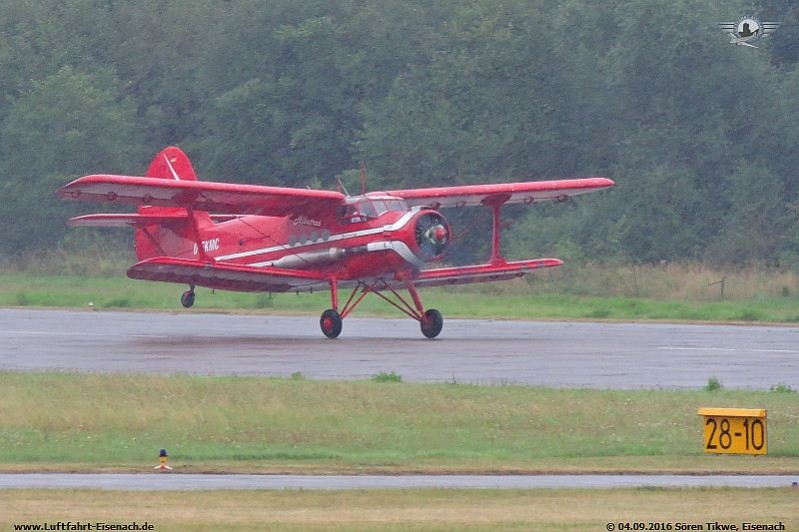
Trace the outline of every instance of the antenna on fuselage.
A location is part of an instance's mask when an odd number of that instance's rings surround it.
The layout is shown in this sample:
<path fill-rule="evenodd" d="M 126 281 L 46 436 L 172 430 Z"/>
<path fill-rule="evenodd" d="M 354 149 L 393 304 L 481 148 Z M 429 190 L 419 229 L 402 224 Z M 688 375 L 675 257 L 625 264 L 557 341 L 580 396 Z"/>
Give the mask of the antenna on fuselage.
<path fill-rule="evenodd" d="M 337 186 L 339 193 L 342 189 L 343 190 L 346 196 L 350 198 L 350 196 L 340 177 L 337 176 Z"/>
<path fill-rule="evenodd" d="M 361 177 L 362 191 L 362 195 L 366 195 L 366 171 L 364 159 L 360 161 L 361 169 Z"/>

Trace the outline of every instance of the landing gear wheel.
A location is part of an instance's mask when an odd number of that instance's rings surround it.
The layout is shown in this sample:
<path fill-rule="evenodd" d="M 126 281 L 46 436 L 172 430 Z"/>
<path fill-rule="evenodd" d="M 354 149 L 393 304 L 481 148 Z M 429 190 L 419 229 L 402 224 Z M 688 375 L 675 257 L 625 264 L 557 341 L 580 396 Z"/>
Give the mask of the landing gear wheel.
<path fill-rule="evenodd" d="M 181 303 L 183 307 L 188 308 L 192 307 L 195 301 L 195 293 L 193 289 L 184 292 L 181 296 Z"/>
<path fill-rule="evenodd" d="M 439 335 L 443 327 L 443 316 L 437 309 L 430 309 L 425 312 L 425 320 L 420 322 L 421 331 L 425 337 L 432 339 Z"/>
<path fill-rule="evenodd" d="M 320 326 L 323 333 L 328 338 L 333 339 L 338 337 L 342 330 L 342 320 L 338 312 L 332 309 L 327 309 L 322 314 L 320 320 Z"/>

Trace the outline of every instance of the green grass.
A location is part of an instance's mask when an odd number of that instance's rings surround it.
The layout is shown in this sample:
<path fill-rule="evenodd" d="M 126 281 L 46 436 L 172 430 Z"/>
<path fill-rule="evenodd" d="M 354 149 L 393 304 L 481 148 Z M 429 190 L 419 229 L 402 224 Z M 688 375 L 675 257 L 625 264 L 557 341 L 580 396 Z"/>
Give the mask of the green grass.
<path fill-rule="evenodd" d="M 297 469 L 350 471 L 371 470 L 551 471 L 608 469 L 699 470 L 726 467 L 734 470 L 798 468 L 799 464 L 799 402 L 793 393 L 732 391 L 653 391 L 567 390 L 514 386 L 432 385 L 368 382 L 340 382 L 252 377 L 142 376 L 0 372 L 0 467 L 13 470 L 19 466 L 75 468 L 140 468 L 156 464 L 159 448 L 167 447 L 173 463 L 181 468 L 280 471 Z M 702 422 L 696 411 L 702 405 L 769 409 L 769 456 L 765 458 L 704 456 L 702 444 Z"/>
<path fill-rule="evenodd" d="M 799 297 L 757 296 L 727 301 L 653 299 L 630 297 L 606 297 L 539 293 L 534 287 L 522 282 L 509 285 L 494 284 L 453 289 L 436 288 L 423 291 L 425 306 L 439 309 L 447 317 L 518 319 L 589 319 L 743 322 L 799 323 Z M 137 281 L 121 277 L 32 276 L 22 274 L 0 275 L 0 306 L 114 309 L 147 309 L 184 311 L 178 301 L 185 286 Z M 328 292 L 309 294 L 258 294 L 219 292 L 198 288 L 196 304 L 193 311 L 296 313 L 318 313 L 331 305 Z M 398 312 L 374 296 L 366 298 L 356 313 L 362 315 L 399 316 Z"/>
<path fill-rule="evenodd" d="M 389 372 L 382 371 L 376 374 L 371 377 L 372 382 L 395 382 L 397 383 L 402 382 L 402 376 L 393 371 Z"/>

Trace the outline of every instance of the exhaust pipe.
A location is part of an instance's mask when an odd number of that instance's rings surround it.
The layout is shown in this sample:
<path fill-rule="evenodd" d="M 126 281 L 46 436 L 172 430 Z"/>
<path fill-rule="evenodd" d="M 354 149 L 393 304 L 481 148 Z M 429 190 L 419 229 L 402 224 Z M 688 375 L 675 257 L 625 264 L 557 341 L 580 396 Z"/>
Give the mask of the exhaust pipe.
<path fill-rule="evenodd" d="M 359 246 L 351 248 L 332 248 L 324 250 L 306 252 L 285 256 L 272 262 L 269 262 L 261 265 L 290 269 L 300 269 L 336 261 L 353 254 L 367 252 L 367 246 Z"/>

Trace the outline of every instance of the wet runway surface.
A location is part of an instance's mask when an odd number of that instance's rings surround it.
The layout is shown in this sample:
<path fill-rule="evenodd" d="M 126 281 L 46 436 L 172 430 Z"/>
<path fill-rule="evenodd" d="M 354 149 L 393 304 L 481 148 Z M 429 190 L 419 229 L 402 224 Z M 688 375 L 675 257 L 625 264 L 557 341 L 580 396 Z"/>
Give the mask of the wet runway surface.
<path fill-rule="evenodd" d="M 506 489 L 606 488 L 679 487 L 729 487 L 746 488 L 791 487 L 799 476 L 716 475 L 706 476 L 671 475 L 517 475 L 495 476 L 453 475 L 410 475 L 400 476 L 354 475 L 307 476 L 297 475 L 215 475 L 158 473 L 154 474 L 0 474 L 0 489 L 29 489 L 36 488 L 134 490 L 158 491 L 163 490 L 297 489 L 312 490 L 377 489 L 455 488 Z"/>
<path fill-rule="evenodd" d="M 312 379 L 365 379 L 382 371 L 395 371 L 409 382 L 453 382 L 480 384 L 512 383 L 560 387 L 618 388 L 703 387 L 712 375 L 729 388 L 767 389 L 780 382 L 799 387 L 799 327 L 648 324 L 572 323 L 474 320 L 446 320 L 442 335 L 433 341 L 422 338 L 417 323 L 408 319 L 347 318 L 341 338 L 330 341 L 321 335 L 317 318 L 305 316 L 253 316 L 191 313 L 173 314 L 162 313 L 2 309 L 0 313 L 0 370 L 47 370 L 288 376 L 297 371 Z"/>
<path fill-rule="evenodd" d="M 767 389 L 781 382 L 799 388 L 799 331 L 798 327 L 538 322 L 445 319 L 444 332 L 433 342 L 422 337 L 416 322 L 408 319 L 348 318 L 341 337 L 333 342 L 322 337 L 316 317 L 256 316 L 188 313 L 172 314 L 162 313 L 1 309 L 0 314 L 0 370 L 52 370 L 110 372 L 222 374 L 289 376 L 296 371 L 312 379 L 365 379 L 382 371 L 394 371 L 410 382 L 511 383 L 560 387 L 622 388 L 701 388 L 712 375 L 729 388 Z"/>

